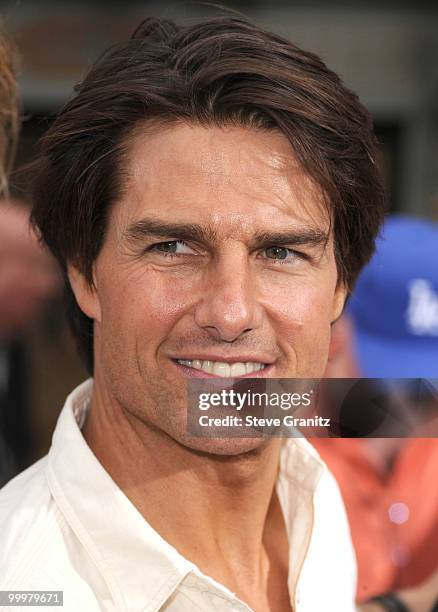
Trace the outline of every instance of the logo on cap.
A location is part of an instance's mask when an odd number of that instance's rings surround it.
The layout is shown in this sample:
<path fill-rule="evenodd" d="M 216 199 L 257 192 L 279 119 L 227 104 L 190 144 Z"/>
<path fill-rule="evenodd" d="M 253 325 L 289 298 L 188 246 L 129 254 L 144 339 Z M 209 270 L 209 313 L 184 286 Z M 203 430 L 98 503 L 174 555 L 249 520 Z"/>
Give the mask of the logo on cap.
<path fill-rule="evenodd" d="M 418 278 L 412 280 L 409 284 L 409 304 L 406 313 L 406 318 L 407 324 L 412 334 L 417 335 L 438 335 L 438 295 L 434 290 L 430 282 L 426 279 Z"/>

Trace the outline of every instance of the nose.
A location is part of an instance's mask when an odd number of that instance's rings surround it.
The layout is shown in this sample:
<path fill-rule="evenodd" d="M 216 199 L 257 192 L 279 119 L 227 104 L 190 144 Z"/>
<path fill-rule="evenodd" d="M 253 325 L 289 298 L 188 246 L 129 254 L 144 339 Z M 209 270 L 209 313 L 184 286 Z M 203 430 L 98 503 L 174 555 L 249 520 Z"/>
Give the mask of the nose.
<path fill-rule="evenodd" d="M 227 253 L 221 254 L 216 261 L 205 274 L 202 295 L 195 308 L 195 321 L 198 326 L 209 332 L 213 338 L 227 342 L 232 342 L 241 336 L 260 327 L 262 322 L 262 307 L 257 301 L 254 273 L 251 269 L 246 250 L 230 249 Z"/>

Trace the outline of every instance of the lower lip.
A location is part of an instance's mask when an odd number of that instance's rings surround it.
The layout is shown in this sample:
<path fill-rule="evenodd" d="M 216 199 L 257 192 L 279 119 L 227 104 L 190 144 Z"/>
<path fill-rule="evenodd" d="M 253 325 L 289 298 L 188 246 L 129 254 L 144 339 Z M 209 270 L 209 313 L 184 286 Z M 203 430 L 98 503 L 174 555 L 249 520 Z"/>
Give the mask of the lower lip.
<path fill-rule="evenodd" d="M 264 368 L 257 371 L 240 376 L 230 377 L 222 377 L 212 374 L 205 372 L 205 371 L 189 367 L 179 363 L 175 360 L 172 360 L 175 365 L 181 370 L 184 376 L 191 378 L 206 378 L 226 380 L 240 379 L 251 378 L 261 378 L 272 377 L 272 373 L 274 364 L 267 364 Z"/>

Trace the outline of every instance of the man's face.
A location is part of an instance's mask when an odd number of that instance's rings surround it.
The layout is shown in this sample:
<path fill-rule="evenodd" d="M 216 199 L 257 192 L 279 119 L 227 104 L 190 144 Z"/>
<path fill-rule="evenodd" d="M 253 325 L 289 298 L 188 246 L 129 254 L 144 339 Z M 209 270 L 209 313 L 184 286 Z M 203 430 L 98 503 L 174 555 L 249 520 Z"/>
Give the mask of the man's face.
<path fill-rule="evenodd" d="M 178 124 L 152 134 L 139 133 L 130 144 L 127 164 L 128 176 L 123 195 L 110 213 L 106 239 L 94 267 L 95 289 L 89 289 L 81 276 L 71 272 L 72 284 L 81 308 L 95 320 L 95 379 L 105 386 L 105 393 L 122 408 L 143 421 L 162 430 L 183 444 L 205 450 L 212 440 L 189 440 L 185 434 L 186 410 L 185 393 L 187 377 L 203 376 L 294 377 L 313 378 L 322 376 L 327 361 L 331 322 L 341 313 L 346 291 L 338 285 L 330 221 L 319 190 L 298 166 L 289 143 L 283 134 L 235 127 L 225 128 Z"/>

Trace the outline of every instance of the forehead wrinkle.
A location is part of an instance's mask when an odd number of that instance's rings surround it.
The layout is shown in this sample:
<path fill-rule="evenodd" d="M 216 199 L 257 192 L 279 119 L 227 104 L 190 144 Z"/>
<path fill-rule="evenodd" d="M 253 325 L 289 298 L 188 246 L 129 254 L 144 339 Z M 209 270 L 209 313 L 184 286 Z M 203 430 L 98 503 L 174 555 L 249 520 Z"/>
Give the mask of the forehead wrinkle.
<path fill-rule="evenodd" d="M 167 222 L 178 222 L 182 224 L 198 224 L 203 227 L 203 241 L 215 244 L 221 239 L 251 236 L 258 230 L 275 230 L 272 220 L 278 220 L 282 226 L 292 224 L 298 228 L 311 226 L 325 231 L 329 224 L 326 213 L 321 217 L 323 209 L 320 196 L 318 203 L 310 196 L 307 183 L 306 189 L 297 186 L 292 193 L 284 193 L 284 190 L 273 189 L 262 180 L 264 184 L 263 189 L 255 189 L 251 186 L 236 182 L 235 188 L 217 189 L 213 199 L 206 191 L 202 200 L 193 200 L 172 190 L 166 196 L 166 200 L 172 203 L 172 217 L 160 216 L 160 206 L 156 207 L 157 219 Z M 121 208 L 119 231 L 123 232 L 132 217 L 132 208 L 124 202 Z M 148 189 L 136 189 L 136 197 L 131 200 L 133 205 L 143 202 L 151 194 Z M 228 197 L 236 199 L 235 209 L 228 207 L 221 211 L 221 199 Z M 151 214 L 145 213 L 146 218 L 155 218 L 152 210 Z M 249 202 L 252 214 L 246 211 Z M 242 210 L 242 196 L 246 201 Z M 206 216 L 200 224 L 200 216 L 204 217 L 204 211 Z"/>
<path fill-rule="evenodd" d="M 217 207 L 222 207 L 224 198 L 229 198 L 224 215 L 217 217 L 216 224 L 231 223 L 228 232 L 237 227 L 248 228 L 248 222 L 265 221 L 262 217 L 255 219 L 254 212 L 262 213 L 268 219 L 278 211 L 297 222 L 313 221 L 313 225 L 321 225 L 322 218 L 330 220 L 321 190 L 301 167 L 290 144 L 279 134 L 280 138 L 274 147 L 267 146 L 263 139 L 254 141 L 255 130 L 229 130 L 236 144 L 234 149 L 227 148 L 226 154 L 221 150 L 222 130 L 211 128 L 201 130 L 197 127 L 197 134 L 206 135 L 213 148 L 202 147 L 186 158 L 179 152 L 180 144 L 160 149 L 150 156 L 136 155 L 136 144 L 142 144 L 142 139 L 132 139 L 128 154 L 130 175 L 128 189 L 134 195 L 124 202 L 131 211 L 143 206 L 147 199 L 152 198 L 155 210 L 159 210 L 159 200 L 165 198 L 168 204 L 180 210 L 191 209 L 195 218 L 202 211 L 213 211 Z M 173 177 L 189 179 L 174 183 L 169 176 L 169 164 Z M 167 139 L 170 129 L 161 134 Z M 254 204 L 262 210 L 254 211 Z M 246 213 L 249 205 L 251 214 Z M 248 201 L 240 200 L 241 196 Z M 245 225 L 241 217 L 246 219 Z"/>
<path fill-rule="evenodd" d="M 265 215 L 272 219 L 272 215 L 281 214 L 296 222 L 307 226 L 311 220 L 312 226 L 319 227 L 323 226 L 324 230 L 330 226 L 330 218 L 322 192 L 311 180 L 306 179 L 301 183 L 296 182 L 292 183 L 282 176 L 274 185 L 263 177 L 255 177 L 258 179 L 247 185 L 239 182 L 236 186 L 236 192 L 261 208 Z M 254 188 L 257 183 L 262 187 Z"/>
<path fill-rule="evenodd" d="M 162 172 L 168 177 L 168 170 L 165 166 L 171 165 L 173 174 L 186 176 L 195 175 L 199 173 L 216 176 L 222 179 L 240 174 L 251 178 L 258 177 L 262 174 L 274 176 L 289 171 L 302 170 L 289 143 L 280 141 L 280 146 L 288 151 L 284 153 L 266 145 L 262 140 L 257 140 L 254 147 L 253 137 L 258 135 L 262 136 L 266 135 L 266 130 L 242 128 L 210 127 L 202 130 L 206 139 L 210 144 L 209 148 L 202 147 L 202 153 L 194 150 L 195 155 L 186 158 L 176 150 L 172 149 L 160 153 L 156 151 L 150 162 L 149 166 L 152 176 L 159 176 Z M 227 132 L 231 134 L 235 145 L 231 151 L 224 152 L 220 147 L 221 137 L 217 145 L 217 136 Z M 128 159 L 135 168 L 134 175 L 142 174 L 142 168 L 137 164 L 138 160 L 132 154 L 136 144 L 140 141 L 140 135 L 131 140 L 131 144 Z M 274 130 L 269 130 L 269 135 L 276 135 L 284 141 L 284 137 L 280 131 Z M 163 136 L 172 131 L 172 127 L 178 129 L 178 123 L 162 131 Z"/>

